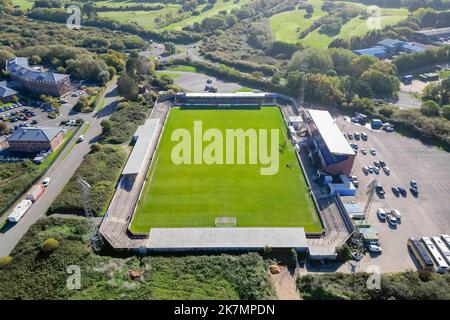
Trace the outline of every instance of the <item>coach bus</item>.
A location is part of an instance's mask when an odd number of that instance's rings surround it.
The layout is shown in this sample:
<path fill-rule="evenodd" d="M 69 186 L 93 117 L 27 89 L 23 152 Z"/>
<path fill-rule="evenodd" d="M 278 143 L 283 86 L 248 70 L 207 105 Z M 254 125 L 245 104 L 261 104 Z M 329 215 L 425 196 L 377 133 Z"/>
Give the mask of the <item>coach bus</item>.
<path fill-rule="evenodd" d="M 441 235 L 441 237 L 443 241 L 447 246 L 449 249 L 450 247 L 450 235 L 443 234 L 445 235 Z"/>
<path fill-rule="evenodd" d="M 433 242 L 435 243 L 437 248 L 440 252 L 446 262 L 450 265 L 450 250 L 440 237 L 432 237 Z"/>
<path fill-rule="evenodd" d="M 449 266 L 442 256 L 439 251 L 436 247 L 431 239 L 427 237 L 421 237 L 422 241 L 430 254 L 432 259 L 434 263 L 434 268 L 436 272 L 440 273 L 444 273 L 448 270 Z"/>
<path fill-rule="evenodd" d="M 422 242 L 418 239 L 410 238 L 408 241 L 408 246 L 413 254 L 420 265 L 422 269 L 434 270 L 434 265 L 432 260 L 430 256 Z"/>

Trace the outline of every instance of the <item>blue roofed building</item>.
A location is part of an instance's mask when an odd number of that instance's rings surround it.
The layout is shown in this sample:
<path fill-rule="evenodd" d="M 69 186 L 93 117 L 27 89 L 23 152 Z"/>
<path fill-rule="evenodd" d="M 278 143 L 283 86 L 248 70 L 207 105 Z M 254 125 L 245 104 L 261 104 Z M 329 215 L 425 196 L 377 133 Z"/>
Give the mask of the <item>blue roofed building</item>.
<path fill-rule="evenodd" d="M 383 59 L 387 58 L 392 57 L 401 53 L 413 53 L 425 51 L 425 49 L 410 43 L 396 39 L 384 39 L 386 40 L 379 41 L 376 46 L 368 48 L 356 50 L 353 50 L 354 53 L 360 55 L 367 55 L 375 57 L 379 59 Z"/>
<path fill-rule="evenodd" d="M 387 54 L 386 50 L 384 47 L 374 46 L 376 47 L 366 48 L 367 49 L 354 50 L 353 52 L 358 55 L 367 55 L 375 57 L 381 59 L 386 58 Z"/>

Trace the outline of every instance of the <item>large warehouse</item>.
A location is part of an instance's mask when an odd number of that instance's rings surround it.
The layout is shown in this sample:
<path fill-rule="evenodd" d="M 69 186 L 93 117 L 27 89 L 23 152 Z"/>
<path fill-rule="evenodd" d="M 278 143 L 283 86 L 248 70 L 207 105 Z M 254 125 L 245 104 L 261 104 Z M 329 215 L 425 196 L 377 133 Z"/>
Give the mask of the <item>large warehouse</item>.
<path fill-rule="evenodd" d="M 303 118 L 307 128 L 308 133 L 311 138 L 309 145 L 310 156 L 316 163 L 320 163 L 323 170 L 332 175 L 338 175 L 342 174 L 349 175 L 351 174 L 356 154 L 335 123 L 329 112 L 321 110 L 306 109 L 303 113 Z"/>
<path fill-rule="evenodd" d="M 450 38 L 450 27 L 446 27 L 448 28 L 442 28 L 416 31 L 414 34 L 415 39 L 420 42 L 425 43 L 431 43 L 439 41 L 448 41 Z"/>

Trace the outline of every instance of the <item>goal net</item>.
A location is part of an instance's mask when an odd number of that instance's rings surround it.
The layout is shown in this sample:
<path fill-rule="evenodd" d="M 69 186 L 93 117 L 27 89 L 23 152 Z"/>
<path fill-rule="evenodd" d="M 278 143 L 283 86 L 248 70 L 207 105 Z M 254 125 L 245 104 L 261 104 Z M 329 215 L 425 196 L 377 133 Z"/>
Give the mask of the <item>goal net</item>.
<path fill-rule="evenodd" d="M 236 227 L 236 218 L 234 217 L 217 217 L 215 220 L 215 227 Z"/>

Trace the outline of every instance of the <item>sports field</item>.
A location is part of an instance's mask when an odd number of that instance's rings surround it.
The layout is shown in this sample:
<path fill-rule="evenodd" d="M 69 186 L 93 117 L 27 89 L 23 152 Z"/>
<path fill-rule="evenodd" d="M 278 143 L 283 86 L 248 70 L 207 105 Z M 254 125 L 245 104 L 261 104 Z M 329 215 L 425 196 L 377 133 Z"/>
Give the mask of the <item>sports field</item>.
<path fill-rule="evenodd" d="M 133 233 L 147 233 L 152 227 L 214 227 L 216 217 L 236 217 L 238 227 L 304 227 L 307 232 L 321 231 L 322 229 L 314 204 L 309 196 L 304 177 L 291 144 L 287 140 L 286 129 L 279 109 L 275 107 L 262 107 L 261 109 L 227 110 L 206 109 L 201 110 L 173 108 L 170 112 L 143 191 L 130 228 Z M 187 129 L 193 137 L 194 121 L 202 121 L 204 133 L 209 128 L 217 128 L 225 135 L 225 129 L 279 129 L 279 142 L 275 152 L 279 157 L 279 169 L 275 175 L 261 175 L 260 169 L 267 166 L 259 164 L 173 164 L 171 156 L 172 150 L 179 142 L 171 141 L 172 133 L 179 128 Z M 204 147 L 211 142 L 202 142 Z"/>

